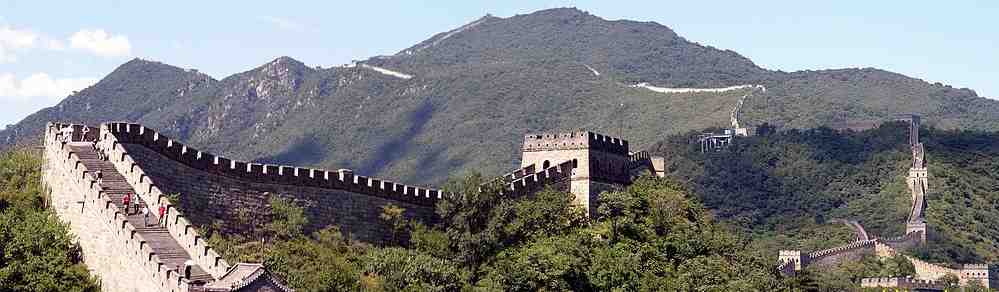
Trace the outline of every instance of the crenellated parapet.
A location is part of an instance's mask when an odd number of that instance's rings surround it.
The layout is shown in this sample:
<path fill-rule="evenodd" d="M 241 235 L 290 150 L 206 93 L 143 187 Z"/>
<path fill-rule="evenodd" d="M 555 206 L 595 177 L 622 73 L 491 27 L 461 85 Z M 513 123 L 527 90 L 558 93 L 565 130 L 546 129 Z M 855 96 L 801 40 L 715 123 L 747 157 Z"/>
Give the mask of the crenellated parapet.
<path fill-rule="evenodd" d="M 818 262 L 824 260 L 825 258 L 829 258 L 862 250 L 869 249 L 873 250 L 877 240 L 860 240 L 844 245 L 822 250 L 810 252 L 806 255 L 810 262 Z"/>
<path fill-rule="evenodd" d="M 629 145 L 628 141 L 615 137 L 607 136 L 588 131 L 575 131 L 571 132 L 534 134 L 525 135 L 523 147 L 523 152 L 562 150 L 570 150 L 587 149 L 628 156 L 629 150 Z"/>
<path fill-rule="evenodd" d="M 157 186 L 122 145 L 117 135 L 114 135 L 111 124 L 105 124 L 100 126 L 102 133 L 98 145 L 108 156 L 108 160 L 119 170 L 129 184 L 135 188 L 136 194 L 141 197 L 143 201 L 159 205 L 164 205 L 167 209 L 167 228 L 172 236 L 180 242 L 182 247 L 192 256 L 192 260 L 205 267 L 209 267 L 208 272 L 217 278 L 225 273 L 230 267 L 222 258 L 220 254 L 207 244 L 207 238 L 201 235 L 196 229 L 196 225 L 192 224 L 174 204 L 179 203 L 170 201 L 167 193 Z"/>
<path fill-rule="evenodd" d="M 552 186 L 556 189 L 562 191 L 569 191 L 569 187 L 568 183 L 576 166 L 577 161 L 566 161 L 559 164 L 528 175 L 524 175 L 507 183 L 507 188 L 502 192 L 505 196 L 518 197 L 537 192 L 548 186 Z M 534 169 L 533 165 L 522 169 L 519 171 L 526 171 Z"/>
<path fill-rule="evenodd" d="M 510 181 L 518 180 L 529 175 L 535 174 L 537 166 L 534 164 L 529 165 L 513 171 L 501 176 L 501 178 Z"/>
<path fill-rule="evenodd" d="M 101 232 L 100 236 L 112 238 L 114 240 L 95 242 L 88 239 L 96 236 L 91 234 L 81 238 L 85 259 L 90 262 L 99 263 L 114 258 L 111 262 L 117 265 L 103 265 L 96 267 L 98 274 L 108 281 L 147 288 L 151 291 L 189 291 L 193 286 L 190 280 L 176 267 L 167 264 L 150 244 L 151 240 L 146 238 L 139 232 L 136 223 L 130 222 L 125 213 L 111 200 L 98 183 L 93 170 L 86 167 L 80 155 L 69 146 L 73 143 L 93 141 L 99 133 L 99 128 L 79 125 L 48 123 L 44 139 L 46 167 L 43 179 L 48 189 L 53 190 L 54 201 L 71 200 L 80 205 L 79 215 L 63 212 L 57 212 L 64 220 L 68 220 L 75 233 L 88 232 Z M 229 265 L 211 249 L 207 249 L 214 258 L 202 267 L 209 269 L 227 269 Z M 88 135 L 75 135 L 68 141 L 60 130 L 68 126 L 78 130 L 87 129 Z M 133 277 L 126 273 L 137 273 L 133 279 L 113 279 L 117 277 L 125 278 Z M 76 196 L 77 198 L 60 198 L 63 196 Z M 111 232 L 102 232 L 96 228 L 104 229 Z M 104 224 L 96 226 L 92 223 Z"/>
<path fill-rule="evenodd" d="M 442 198 L 443 192 L 439 190 L 396 183 L 388 180 L 357 175 L 351 171 L 343 169 L 335 171 L 280 165 L 260 164 L 230 159 L 198 150 L 138 124 L 122 123 L 107 123 L 109 133 L 117 139 L 116 143 L 130 143 L 142 145 L 166 157 L 195 169 L 214 174 L 226 176 L 241 180 L 259 183 L 291 185 L 349 191 L 424 206 L 434 206 L 438 200 Z"/>
<path fill-rule="evenodd" d="M 905 277 L 881 277 L 877 278 L 865 278 L 861 279 L 861 287 L 868 288 L 891 288 L 914 289 L 924 289 L 941 290 L 946 288 L 946 284 L 938 281 L 918 279 Z"/>
<path fill-rule="evenodd" d="M 232 267 L 208 243 L 162 191 L 143 172 L 110 131 L 107 124 L 96 127 L 68 124 L 48 123 L 44 140 L 46 165 L 43 169 L 43 180 L 52 197 L 53 207 L 60 219 L 67 222 L 83 248 L 85 261 L 94 273 L 101 278 L 103 289 L 111 291 L 159 291 L 168 292 L 205 291 L 205 285 L 215 283 L 225 275 L 227 280 L 253 284 L 264 289 L 276 287 L 291 291 L 272 278 L 266 283 L 245 275 L 232 275 Z M 123 193 L 133 193 L 138 196 L 136 203 L 143 203 L 151 209 L 162 206 L 167 210 L 161 225 L 156 223 L 160 216 L 151 215 L 148 222 L 135 212 L 127 212 L 118 204 Z M 261 264 L 240 264 L 260 267 L 259 273 L 268 274 Z M 232 287 L 221 287 L 210 291 L 234 291 Z M 75 130 L 79 135 L 68 135 L 67 127 Z M 103 173 L 100 180 L 97 173 Z"/>
<path fill-rule="evenodd" d="M 652 156 L 646 151 L 633 152 L 629 157 L 630 160 L 629 169 L 631 176 L 635 176 L 641 172 L 647 170 L 652 175 L 658 177 L 665 177 L 665 158 L 660 156 Z"/>

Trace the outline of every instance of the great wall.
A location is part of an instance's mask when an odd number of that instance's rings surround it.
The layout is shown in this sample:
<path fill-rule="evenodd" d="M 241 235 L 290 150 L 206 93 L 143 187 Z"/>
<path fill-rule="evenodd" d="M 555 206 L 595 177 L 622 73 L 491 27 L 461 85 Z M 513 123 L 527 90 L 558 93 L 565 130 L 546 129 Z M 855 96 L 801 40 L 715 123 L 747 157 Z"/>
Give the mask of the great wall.
<path fill-rule="evenodd" d="M 837 247 L 805 253 L 798 250 L 779 250 L 776 270 L 783 275 L 794 275 L 808 266 L 825 267 L 845 261 L 858 259 L 866 255 L 874 255 L 883 260 L 897 255 L 926 243 L 928 230 L 925 216 L 926 196 L 928 189 L 928 174 L 923 143 L 919 139 L 920 116 L 912 114 L 899 115 L 893 120 L 909 122 L 909 145 L 912 152 L 911 164 L 906 179 L 912 203 L 905 222 L 905 234 L 897 237 L 871 237 L 859 222 L 848 220 L 838 220 L 850 226 L 857 234 L 857 239 L 853 242 Z M 966 286 L 974 282 L 986 288 L 999 288 L 999 274 L 994 266 L 983 264 L 966 264 L 959 268 L 954 268 L 939 264 L 934 264 L 903 254 L 915 268 L 915 277 L 899 277 L 863 278 L 860 287 L 932 290 L 942 291 L 946 285 L 941 279 L 949 274 L 956 277 L 960 286 Z M 855 130 L 878 126 L 881 122 L 871 122 L 862 124 L 849 124 L 842 129 Z"/>
<path fill-rule="evenodd" d="M 358 175 L 347 169 L 329 170 L 238 161 L 198 150 L 138 124 L 115 122 L 96 126 L 49 123 L 45 134 L 43 180 L 59 218 L 68 224 L 82 246 L 85 260 L 105 291 L 291 291 L 261 265 L 252 263 L 229 264 L 207 242 L 198 229 L 209 225 L 224 234 L 242 234 L 270 221 L 270 198 L 281 197 L 303 208 L 308 219 L 307 232 L 335 224 L 350 238 L 368 242 L 382 242 L 391 238 L 391 227 L 377 217 L 388 203 L 404 208 L 404 218 L 427 223 L 438 222 L 434 209 L 437 202 L 451 195 L 441 190 L 405 185 L 388 180 Z M 525 135 L 520 168 L 496 179 L 506 183 L 501 194 L 514 197 L 528 195 L 548 187 L 574 194 L 574 202 L 589 214 L 595 214 L 597 194 L 626 186 L 639 174 L 664 176 L 665 160 L 642 152 L 631 152 L 626 140 L 585 131 Z M 925 214 L 928 175 L 923 144 L 919 142 L 919 116 L 911 115 L 895 119 L 909 122 L 909 142 L 913 159 L 906 179 L 912 200 L 904 235 L 893 237 L 870 236 L 859 221 L 833 219 L 850 227 L 857 235 L 855 242 L 817 251 L 780 250 L 776 270 L 783 275 L 793 275 L 812 265 L 821 268 L 872 254 L 885 259 L 926 243 L 927 225 Z M 962 286 L 976 281 L 986 287 L 996 287 L 997 272 L 989 265 L 967 264 L 959 268 L 926 262 L 903 254 L 916 267 L 916 277 L 863 278 L 862 287 L 882 287 L 936 289 L 942 286 L 941 277 L 955 275 Z M 153 214 L 148 223 L 136 212 L 126 212 L 121 200 L 125 193 L 135 193 L 143 206 L 165 206 L 165 219 Z M 219 221 L 219 218 L 249 218 L 245 222 Z"/>
<path fill-rule="evenodd" d="M 234 160 L 200 151 L 138 124 L 113 122 L 94 127 L 76 124 L 49 123 L 45 131 L 43 180 L 57 215 L 68 224 L 82 247 L 84 260 L 105 291 L 291 291 L 261 265 L 252 263 L 229 264 L 208 243 L 200 230 L 209 225 L 226 234 L 247 232 L 269 221 L 269 200 L 274 196 L 286 199 L 303 208 L 309 220 L 308 231 L 335 224 L 350 238 L 370 242 L 382 242 L 391 236 L 391 228 L 378 218 L 383 206 L 391 204 L 404 208 L 404 218 L 428 223 L 437 222 L 434 205 L 448 195 L 440 190 L 399 184 L 388 180 L 358 175 L 347 169 L 333 171 L 300 167 L 260 164 Z M 525 196 L 549 186 L 574 194 L 576 203 L 590 214 L 595 212 L 594 200 L 599 192 L 624 187 L 638 174 L 644 173 L 662 176 L 664 161 L 645 152 L 630 152 L 628 141 L 585 131 L 525 135 L 522 167 L 499 178 L 506 184 L 501 193 L 508 196 Z M 147 222 L 136 211 L 126 211 L 121 198 L 128 193 L 136 194 L 137 203 L 155 210 L 158 205 L 166 209 L 164 219 L 154 212 Z M 218 218 L 248 218 L 249 222 L 222 221 Z"/>

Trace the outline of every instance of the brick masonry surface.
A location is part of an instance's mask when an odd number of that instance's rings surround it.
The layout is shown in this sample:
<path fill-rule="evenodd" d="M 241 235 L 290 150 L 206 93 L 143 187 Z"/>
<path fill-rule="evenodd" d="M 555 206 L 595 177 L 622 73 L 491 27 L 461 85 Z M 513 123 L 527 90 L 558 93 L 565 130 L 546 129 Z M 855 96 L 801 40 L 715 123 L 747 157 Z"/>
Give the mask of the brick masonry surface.
<path fill-rule="evenodd" d="M 269 222 L 271 217 L 269 197 L 274 196 L 289 199 L 302 208 L 309 220 L 307 231 L 316 230 L 332 224 L 357 239 L 371 242 L 378 242 L 391 238 L 390 225 L 379 218 L 383 205 L 392 204 L 404 208 L 406 218 L 430 223 L 435 221 L 434 207 L 414 204 L 343 190 L 268 183 L 253 182 L 198 170 L 168 158 L 142 145 L 136 144 L 123 144 L 126 150 L 155 185 L 168 194 L 179 194 L 181 208 L 194 224 L 204 226 L 222 222 L 222 232 L 244 234 Z"/>

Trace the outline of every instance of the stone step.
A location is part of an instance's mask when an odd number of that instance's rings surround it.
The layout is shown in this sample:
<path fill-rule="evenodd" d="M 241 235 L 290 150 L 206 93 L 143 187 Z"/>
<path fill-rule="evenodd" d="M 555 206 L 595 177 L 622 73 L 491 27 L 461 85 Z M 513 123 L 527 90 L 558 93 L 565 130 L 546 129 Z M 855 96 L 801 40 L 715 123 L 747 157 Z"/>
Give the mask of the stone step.
<path fill-rule="evenodd" d="M 191 258 L 179 243 L 171 236 L 166 228 L 158 225 L 159 220 L 154 206 L 148 204 L 139 197 L 132 197 L 142 206 L 148 206 L 151 212 L 148 218 L 149 226 L 142 226 L 144 220 L 142 215 L 130 206 L 127 220 L 135 226 L 135 230 L 144 238 L 151 248 L 165 264 L 172 268 L 183 269 L 183 264 Z M 88 170 L 101 170 L 102 174 L 101 186 L 104 194 L 119 208 L 123 208 L 121 198 L 126 194 L 135 194 L 136 192 L 121 174 L 116 171 L 113 164 L 107 161 L 99 160 L 96 154 L 90 146 L 85 144 L 69 145 Z M 192 266 L 191 280 L 199 280 L 209 282 L 213 280 L 212 276 L 199 266 Z"/>

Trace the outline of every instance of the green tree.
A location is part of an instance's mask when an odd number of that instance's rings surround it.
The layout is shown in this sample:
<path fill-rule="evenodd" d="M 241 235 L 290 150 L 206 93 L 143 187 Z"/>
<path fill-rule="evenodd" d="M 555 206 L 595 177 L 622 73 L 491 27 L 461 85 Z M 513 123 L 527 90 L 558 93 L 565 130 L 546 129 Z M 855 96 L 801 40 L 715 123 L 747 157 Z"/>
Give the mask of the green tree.
<path fill-rule="evenodd" d="M 956 275 L 951 273 L 947 273 L 947 274 L 938 279 L 938 280 L 949 288 L 953 289 L 957 288 L 960 281 L 959 277 Z"/>
<path fill-rule="evenodd" d="M 408 223 L 404 216 L 405 209 L 391 203 L 383 205 L 381 214 L 379 214 L 379 218 L 389 224 L 391 232 L 390 237 L 390 244 L 400 245 L 402 243 L 400 239 L 401 233 L 408 227 Z"/>
<path fill-rule="evenodd" d="M 302 236 L 305 225 L 309 222 L 307 218 L 304 214 L 304 210 L 296 205 L 290 200 L 281 198 L 277 196 L 270 196 L 269 203 L 271 210 L 271 221 L 264 226 L 264 229 L 270 234 L 273 239 L 288 239 Z"/>
<path fill-rule="evenodd" d="M 95 279 L 91 277 L 82 262 L 82 251 L 68 232 L 68 227 L 59 221 L 53 213 L 45 208 L 45 201 L 40 181 L 42 160 L 35 153 L 25 150 L 14 150 L 0 153 L 0 286 L 0 290 L 9 291 L 98 291 L 99 287 Z"/>
<path fill-rule="evenodd" d="M 314 233 L 311 238 L 297 237 L 290 240 L 279 240 L 265 247 L 266 251 L 263 260 L 264 264 L 273 272 L 293 287 L 301 291 L 355 291 L 360 289 L 360 268 L 354 261 L 354 248 L 348 245 L 337 228 L 327 228 Z"/>

